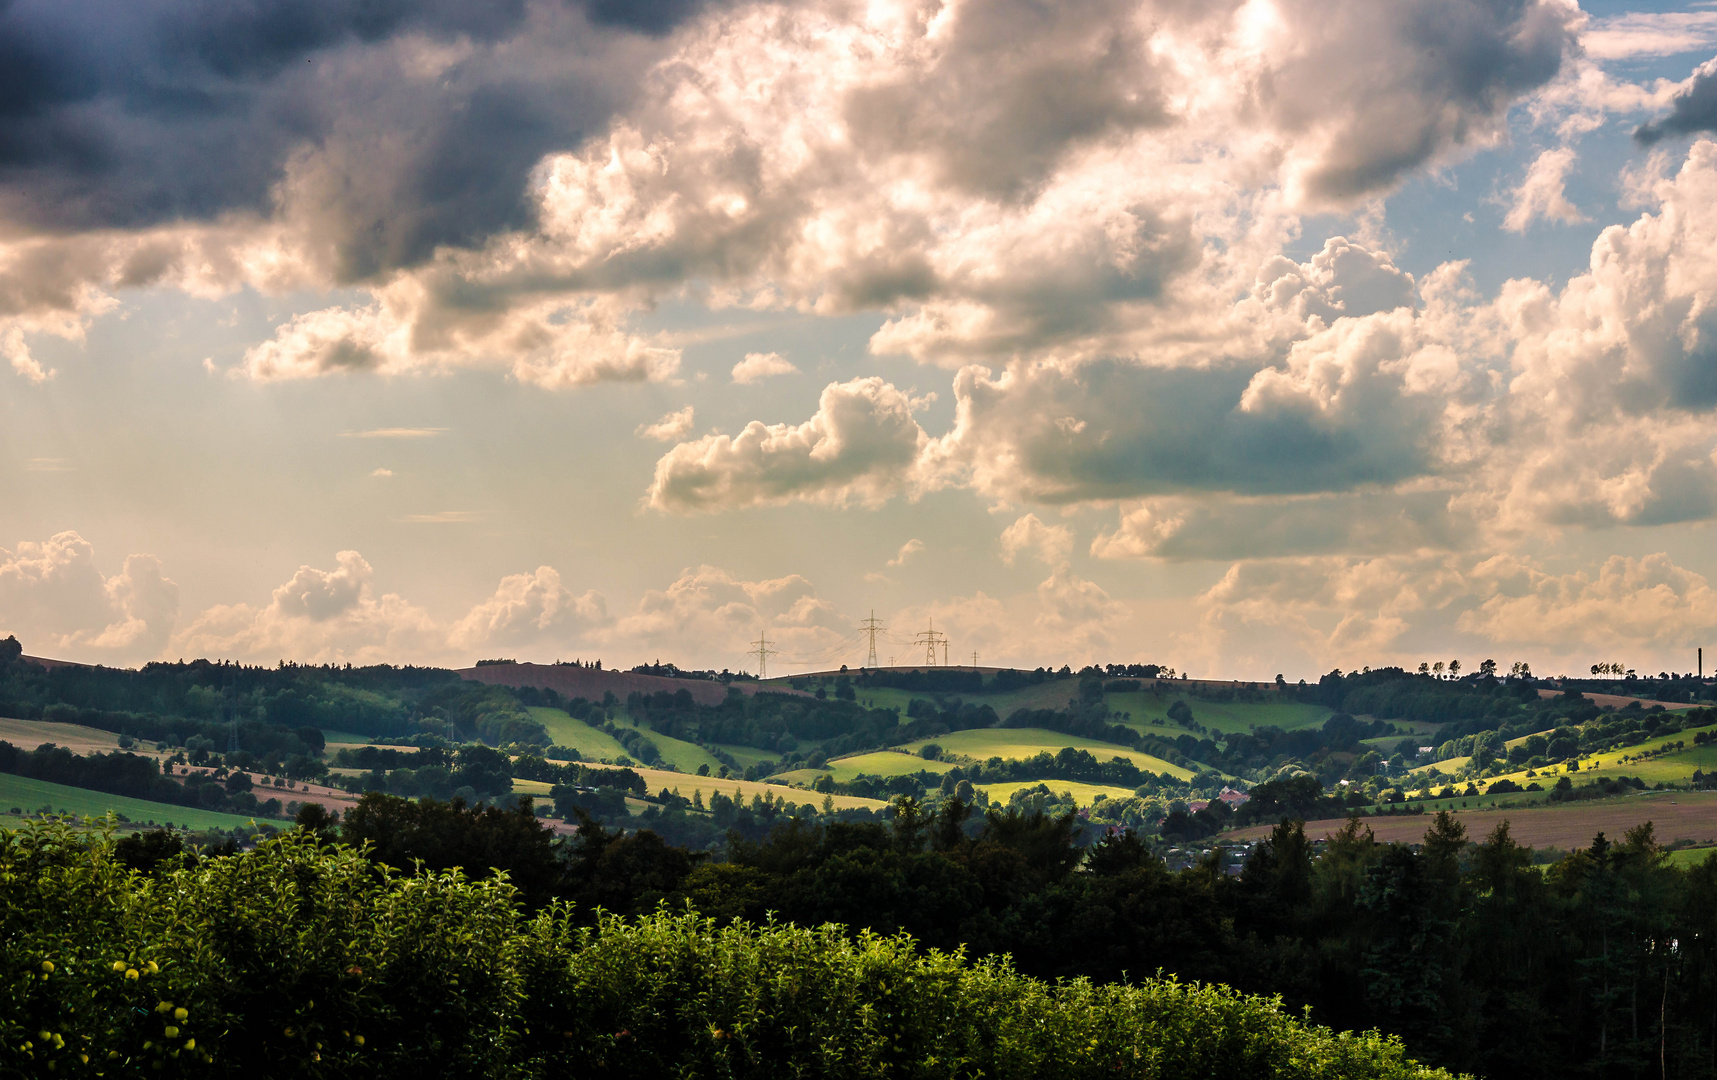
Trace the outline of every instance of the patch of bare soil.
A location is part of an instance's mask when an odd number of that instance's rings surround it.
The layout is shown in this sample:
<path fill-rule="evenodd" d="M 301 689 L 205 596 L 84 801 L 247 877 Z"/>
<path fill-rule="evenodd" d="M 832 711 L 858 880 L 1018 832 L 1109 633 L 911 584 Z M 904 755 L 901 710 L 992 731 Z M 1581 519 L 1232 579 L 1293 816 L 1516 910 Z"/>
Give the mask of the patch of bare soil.
<path fill-rule="evenodd" d="M 1636 702 L 1643 707 L 1648 708 L 1654 705 L 1661 705 L 1666 710 L 1684 710 L 1701 707 L 1697 704 L 1662 702 L 1648 699 L 1619 695 L 1587 692 L 1582 695 L 1601 708 L 1609 707 L 1619 709 Z M 1563 690 L 1541 689 L 1537 692 L 1541 698 L 1552 698 L 1561 696 Z"/>
<path fill-rule="evenodd" d="M 1650 820 L 1659 843 L 1686 839 L 1702 843 L 1717 842 L 1717 792 L 1656 792 L 1638 795 L 1530 808 L 1460 810 L 1454 816 L 1466 826 L 1468 839 L 1480 842 L 1503 821 L 1509 822 L 1511 836 L 1524 846 L 1570 848 L 1587 847 L 1600 830 L 1610 839 L 1619 839 L 1626 831 Z M 1421 841 L 1434 817 L 1429 814 L 1368 817 L 1362 819 L 1380 841 L 1415 843 Z M 1306 823 L 1307 837 L 1322 838 L 1344 827 L 1347 819 L 1328 819 Z M 1271 826 L 1258 826 L 1224 835 L 1225 839 L 1253 839 L 1268 836 Z"/>

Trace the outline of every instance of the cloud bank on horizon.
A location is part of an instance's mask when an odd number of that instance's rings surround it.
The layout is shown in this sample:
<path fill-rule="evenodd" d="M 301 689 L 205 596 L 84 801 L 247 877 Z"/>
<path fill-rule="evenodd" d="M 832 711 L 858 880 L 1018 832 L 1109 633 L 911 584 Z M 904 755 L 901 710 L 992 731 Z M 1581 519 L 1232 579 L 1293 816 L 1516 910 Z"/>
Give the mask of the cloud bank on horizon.
<path fill-rule="evenodd" d="M 1705 529 L 1717 514 L 1717 141 L 1717 15 L 1582 9 L 1567 0 L 1224 0 L 677 2 L 118 4 L 8 4 L 0 21 L 0 345 L 14 409 L 49 391 L 92 334 L 151 306 L 269 297 L 280 315 L 206 375 L 266 401 L 342 386 L 377 400 L 477 376 L 547 395 L 638 394 L 629 437 L 602 443 L 600 482 L 525 460 L 543 485 L 622 487 L 634 511 L 606 526 L 650 545 L 683 538 L 619 601 L 613 562 L 569 558 L 549 527 L 486 596 L 377 584 L 393 551 L 303 547 L 239 596 L 181 611 L 192 555 L 97 553 L 85 533 L 119 534 L 102 507 L 0 547 L 0 625 L 36 651 L 121 661 L 208 654 L 253 660 L 454 661 L 497 650 L 733 666 L 763 626 L 807 664 L 841 655 L 867 605 L 825 577 L 813 583 L 793 541 L 769 550 L 771 568 L 742 572 L 762 522 L 792 520 L 806 549 L 860 535 L 870 582 L 928 575 L 888 613 L 902 627 L 932 617 L 990 664 L 1145 659 L 1236 677 L 1512 649 L 1544 671 L 1623 653 L 1676 670 L 1717 626 Z M 381 413 L 349 421 L 350 452 L 447 441 Z M 745 318 L 802 328 L 792 347 L 745 341 L 706 365 L 688 357 Z M 1432 204 L 1493 223 L 1491 246 L 1431 243 Z M 994 567 L 998 585 L 938 589 L 937 559 Z M 986 536 L 963 551 L 929 538 L 954 513 Z M 1515 273 L 1497 242 L 1571 253 Z M 455 527 L 489 520 L 464 509 L 400 519 Z M 365 476 L 410 478 L 366 457 Z M 48 456 L 20 445 L 15 471 Z"/>

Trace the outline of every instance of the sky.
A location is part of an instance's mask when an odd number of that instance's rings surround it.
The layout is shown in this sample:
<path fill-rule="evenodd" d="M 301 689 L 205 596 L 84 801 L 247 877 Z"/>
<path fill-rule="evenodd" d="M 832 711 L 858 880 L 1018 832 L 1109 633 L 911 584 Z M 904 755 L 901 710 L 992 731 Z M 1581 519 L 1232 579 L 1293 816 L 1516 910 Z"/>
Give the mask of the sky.
<path fill-rule="evenodd" d="M 121 666 L 166 659 L 465 665 L 484 657 L 754 669 L 761 636 L 774 674 L 867 662 L 860 621 L 876 614 L 880 663 L 922 662 L 926 629 L 947 635 L 946 661 L 989 666 L 1156 662 L 1201 678 L 1315 678 L 1329 669 L 1488 658 L 1556 675 L 1614 662 L 1644 672 L 1692 670 L 1717 621 L 1717 4 L 1586 5 L 1554 0 L 816 0 L 788 5 L 717 0 L 0 0 L 0 627 L 33 654 Z"/>

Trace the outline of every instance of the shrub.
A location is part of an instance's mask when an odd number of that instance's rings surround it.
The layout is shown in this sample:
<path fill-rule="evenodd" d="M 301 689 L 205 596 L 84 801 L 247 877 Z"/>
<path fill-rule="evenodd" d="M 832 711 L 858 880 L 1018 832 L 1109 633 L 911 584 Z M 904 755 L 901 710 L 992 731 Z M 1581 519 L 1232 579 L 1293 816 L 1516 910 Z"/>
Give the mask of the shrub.
<path fill-rule="evenodd" d="M 718 925 L 688 912 L 578 926 L 570 910 L 555 903 L 527 921 L 504 878 L 473 882 L 454 871 L 403 876 L 303 830 L 263 842 L 251 853 L 176 862 L 166 853 L 152 873 L 136 873 L 118 859 L 109 829 L 88 833 L 56 820 L 0 835 L 0 1051 L 35 1075 L 92 1075 L 392 1077 L 925 1076 L 1396 1078 L 1447 1076 L 1408 1062 L 1398 1041 L 1373 1034 L 1336 1034 L 1292 1019 L 1275 1000 L 1161 978 L 1133 986 L 1041 981 L 1018 975 L 1002 958 L 967 964 L 962 955 L 920 950 L 911 938 L 779 925 Z"/>

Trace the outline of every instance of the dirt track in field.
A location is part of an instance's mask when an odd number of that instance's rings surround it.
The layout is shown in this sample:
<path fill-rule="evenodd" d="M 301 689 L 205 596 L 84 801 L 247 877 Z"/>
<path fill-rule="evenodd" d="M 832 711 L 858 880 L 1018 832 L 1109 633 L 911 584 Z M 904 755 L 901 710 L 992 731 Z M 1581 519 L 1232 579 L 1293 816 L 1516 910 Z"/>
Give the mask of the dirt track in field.
<path fill-rule="evenodd" d="M 1717 843 L 1717 792 L 1662 792 L 1548 807 L 1461 810 L 1454 816 L 1466 827 L 1469 840 L 1481 841 L 1506 819 L 1515 842 L 1532 847 L 1576 848 L 1588 846 L 1597 831 L 1616 841 L 1629 829 L 1651 820 L 1658 842 L 1666 844 L 1680 839 Z M 1434 818 L 1428 814 L 1362 818 L 1379 841 L 1419 842 Z M 1307 836 L 1319 839 L 1346 826 L 1346 818 L 1307 822 Z M 1225 834 L 1224 838 L 1253 839 L 1269 835 L 1269 826 L 1260 826 Z"/>

